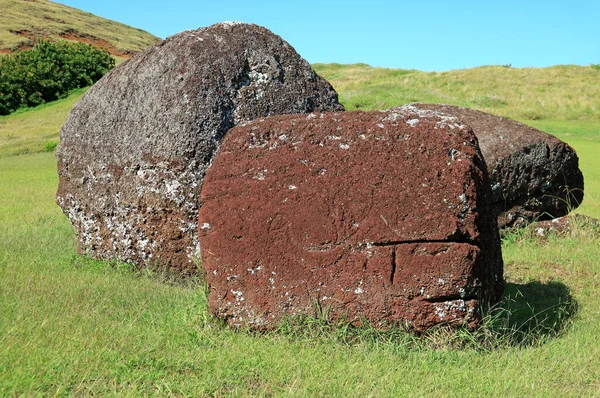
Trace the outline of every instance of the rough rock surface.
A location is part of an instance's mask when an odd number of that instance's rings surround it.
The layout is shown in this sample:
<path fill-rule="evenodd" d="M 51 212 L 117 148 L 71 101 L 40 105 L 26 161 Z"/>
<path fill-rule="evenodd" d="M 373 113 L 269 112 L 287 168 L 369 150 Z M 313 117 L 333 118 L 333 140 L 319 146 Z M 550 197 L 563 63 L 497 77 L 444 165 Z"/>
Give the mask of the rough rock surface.
<path fill-rule="evenodd" d="M 403 109 L 396 111 L 337 113 L 277 116 L 255 121 L 232 129 L 225 138 L 205 179 L 201 195 L 202 206 L 199 213 L 199 233 L 202 260 L 210 290 L 209 305 L 212 312 L 233 326 L 246 325 L 260 329 L 273 327 L 286 316 L 313 315 L 317 307 L 327 311 L 332 320 L 344 317 L 359 324 L 363 318 L 376 326 L 407 322 L 418 332 L 440 323 L 477 325 L 481 302 L 496 302 L 503 290 L 503 268 L 496 219 L 490 209 L 490 190 L 484 163 L 475 137 L 469 128 L 455 119 L 433 111 Z"/>
<path fill-rule="evenodd" d="M 174 270 L 194 271 L 195 267 L 190 258 L 198 252 L 197 231 L 198 195 L 204 174 L 223 135 L 236 124 L 266 115 L 309 112 L 315 110 L 330 111 L 343 110 L 332 87 L 315 73 L 310 65 L 287 43 L 263 27 L 241 23 L 223 23 L 194 31 L 186 31 L 171 37 L 117 67 L 90 89 L 73 109 L 61 132 L 61 144 L 57 155 L 60 180 L 57 201 L 74 226 L 81 251 L 94 257 L 134 262 L 141 266 L 160 265 Z"/>
<path fill-rule="evenodd" d="M 513 120 L 479 111 L 450 105 L 424 104 L 412 104 L 422 109 L 436 110 L 455 116 L 471 126 L 479 141 L 480 147 L 487 165 L 494 198 L 495 207 L 499 214 L 498 223 L 500 227 L 519 226 L 533 220 L 547 220 L 566 215 L 572 209 L 577 207 L 583 201 L 583 176 L 579 168 L 577 153 L 569 145 L 546 133 Z"/>

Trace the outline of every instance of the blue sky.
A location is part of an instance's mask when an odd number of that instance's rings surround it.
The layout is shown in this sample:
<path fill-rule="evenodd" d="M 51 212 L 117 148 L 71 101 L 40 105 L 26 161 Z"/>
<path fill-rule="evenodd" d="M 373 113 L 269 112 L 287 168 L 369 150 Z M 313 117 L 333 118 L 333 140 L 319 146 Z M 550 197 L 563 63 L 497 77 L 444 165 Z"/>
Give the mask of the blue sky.
<path fill-rule="evenodd" d="M 146 30 L 163 38 L 187 29 L 193 29 L 226 20 L 244 21 L 263 25 L 289 42 L 309 62 L 365 63 L 375 66 L 433 71 L 440 71 L 496 64 L 510 64 L 514 67 L 540 67 L 562 64 L 587 65 L 600 62 L 600 0 L 503 0 L 395 0 L 344 1 L 238 0 L 172 0 L 168 1 L 146 0 L 60 0 L 58 2 L 107 18 Z"/>

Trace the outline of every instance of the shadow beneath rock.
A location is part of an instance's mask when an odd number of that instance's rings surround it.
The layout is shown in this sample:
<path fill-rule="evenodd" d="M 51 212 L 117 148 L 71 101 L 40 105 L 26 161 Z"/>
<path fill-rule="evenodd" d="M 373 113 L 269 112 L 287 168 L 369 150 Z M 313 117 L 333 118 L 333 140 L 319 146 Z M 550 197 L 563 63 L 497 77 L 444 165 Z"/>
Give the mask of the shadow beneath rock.
<path fill-rule="evenodd" d="M 538 280 L 523 284 L 515 283 L 507 283 L 504 296 L 501 302 L 489 311 L 489 322 L 486 327 L 499 340 L 512 346 L 536 346 L 544 343 L 549 339 L 558 337 L 568 331 L 573 322 L 573 317 L 578 313 L 578 303 L 571 294 L 569 288 L 563 283 L 554 281 L 543 283 Z"/>

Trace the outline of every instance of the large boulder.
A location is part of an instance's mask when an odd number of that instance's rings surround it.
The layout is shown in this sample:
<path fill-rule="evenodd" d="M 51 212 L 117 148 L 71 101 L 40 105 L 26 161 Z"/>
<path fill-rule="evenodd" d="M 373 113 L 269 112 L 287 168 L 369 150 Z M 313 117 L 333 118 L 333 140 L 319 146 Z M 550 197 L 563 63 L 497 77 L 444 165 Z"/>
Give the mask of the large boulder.
<path fill-rule="evenodd" d="M 194 271 L 193 257 L 199 250 L 197 238 L 198 193 L 206 170 L 221 139 L 232 126 L 255 118 L 277 114 L 343 110 L 336 93 L 289 44 L 265 28 L 241 23 L 222 23 L 206 28 L 177 34 L 152 47 L 116 68 L 92 87 L 74 107 L 61 132 L 61 143 L 57 156 L 60 181 L 56 200 L 74 226 L 79 243 L 79 250 L 97 258 L 134 262 L 141 266 L 158 265 L 180 271 Z"/>
<path fill-rule="evenodd" d="M 503 267 L 496 218 L 491 210 L 490 191 L 486 169 L 476 139 L 471 130 L 456 119 L 433 111 L 398 110 L 377 112 L 327 113 L 270 117 L 241 125 L 231 130 L 225 138 L 205 178 L 201 194 L 202 206 L 199 213 L 199 232 L 202 262 L 209 287 L 209 306 L 212 312 L 232 325 L 269 329 L 288 316 L 313 315 L 320 309 L 332 319 L 346 318 L 355 323 L 365 320 L 376 326 L 407 323 L 419 332 L 440 323 L 476 325 L 480 317 L 480 304 L 497 302 L 503 290 Z"/>
<path fill-rule="evenodd" d="M 577 154 L 572 147 L 553 136 L 519 122 L 472 109 L 448 105 L 426 104 L 414 104 L 409 106 L 438 111 L 455 116 L 471 126 L 477 137 L 489 171 L 496 211 L 499 215 L 498 222 L 500 227 L 518 226 L 533 220 L 548 220 L 568 214 L 570 210 L 579 206 L 583 199 L 584 177 L 579 168 Z"/>

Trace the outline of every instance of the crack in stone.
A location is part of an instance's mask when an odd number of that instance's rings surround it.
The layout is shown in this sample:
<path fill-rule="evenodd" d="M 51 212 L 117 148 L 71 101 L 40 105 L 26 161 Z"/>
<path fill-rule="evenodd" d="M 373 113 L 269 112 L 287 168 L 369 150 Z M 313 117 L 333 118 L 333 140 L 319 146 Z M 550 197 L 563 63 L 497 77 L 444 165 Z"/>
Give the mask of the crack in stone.
<path fill-rule="evenodd" d="M 437 243 L 446 243 L 450 244 L 454 243 L 461 244 L 468 244 L 476 247 L 480 247 L 468 239 L 460 240 L 429 240 L 423 239 L 421 240 L 417 239 L 412 240 L 393 241 L 373 242 L 369 244 L 372 246 L 377 247 L 394 246 L 406 244 L 414 244 Z"/>
<path fill-rule="evenodd" d="M 446 296 L 442 296 L 426 298 L 421 298 L 420 301 L 423 301 L 431 303 L 442 303 L 452 301 L 461 300 L 465 302 L 472 300 L 478 300 L 478 299 L 477 295 L 467 295 L 463 297 L 459 295 L 450 295 Z"/>
<path fill-rule="evenodd" d="M 396 270 L 396 248 L 393 248 L 391 258 L 391 267 L 390 284 L 394 285 L 393 284 L 394 282 L 394 278 Z"/>

